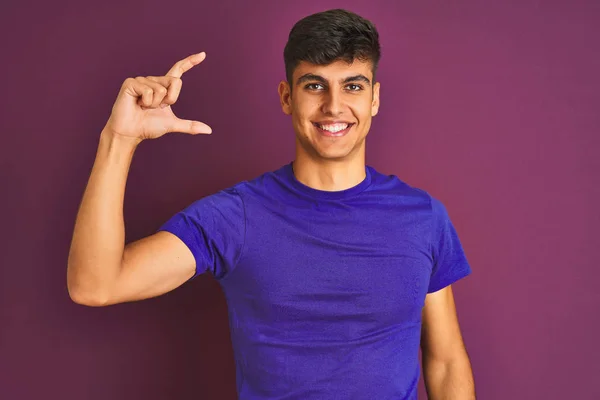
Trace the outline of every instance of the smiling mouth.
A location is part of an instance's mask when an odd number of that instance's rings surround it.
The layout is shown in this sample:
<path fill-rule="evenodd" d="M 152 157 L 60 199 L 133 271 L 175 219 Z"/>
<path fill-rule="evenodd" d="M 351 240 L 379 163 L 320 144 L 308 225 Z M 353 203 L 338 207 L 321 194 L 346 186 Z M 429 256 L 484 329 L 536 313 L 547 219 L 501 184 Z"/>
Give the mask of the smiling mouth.
<path fill-rule="evenodd" d="M 334 137 L 339 137 L 343 136 L 348 133 L 351 128 L 355 123 L 343 123 L 325 124 L 313 123 L 319 132 L 325 136 Z"/>

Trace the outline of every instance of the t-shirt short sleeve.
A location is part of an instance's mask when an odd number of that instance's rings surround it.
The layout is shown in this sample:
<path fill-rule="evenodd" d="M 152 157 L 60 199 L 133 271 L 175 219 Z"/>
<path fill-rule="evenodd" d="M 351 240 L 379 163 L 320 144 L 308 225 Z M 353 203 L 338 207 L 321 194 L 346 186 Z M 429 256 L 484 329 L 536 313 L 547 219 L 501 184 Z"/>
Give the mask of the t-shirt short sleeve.
<path fill-rule="evenodd" d="M 432 197 L 433 230 L 432 235 L 432 250 L 433 266 L 428 289 L 428 293 L 435 292 L 465 277 L 471 273 L 471 268 L 467 260 L 456 231 L 449 217 L 445 206 L 438 200 Z"/>
<path fill-rule="evenodd" d="M 185 243 L 194 256 L 196 263 L 196 271 L 193 278 L 208 271 L 217 279 L 221 279 L 234 269 L 241 253 L 245 237 L 245 213 L 243 199 L 235 188 L 230 188 L 208 196 L 194 202 L 165 222 L 158 230 L 172 233 Z"/>

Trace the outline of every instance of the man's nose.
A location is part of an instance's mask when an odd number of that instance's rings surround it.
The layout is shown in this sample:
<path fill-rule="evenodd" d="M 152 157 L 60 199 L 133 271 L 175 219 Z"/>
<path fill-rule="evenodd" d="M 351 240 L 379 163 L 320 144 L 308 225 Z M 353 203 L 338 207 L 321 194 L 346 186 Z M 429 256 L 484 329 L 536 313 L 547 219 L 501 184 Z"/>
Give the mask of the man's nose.
<path fill-rule="evenodd" d="M 338 115 L 342 112 L 343 108 L 343 100 L 340 94 L 334 91 L 330 91 L 324 96 L 324 100 L 322 106 L 322 113 L 329 115 Z"/>

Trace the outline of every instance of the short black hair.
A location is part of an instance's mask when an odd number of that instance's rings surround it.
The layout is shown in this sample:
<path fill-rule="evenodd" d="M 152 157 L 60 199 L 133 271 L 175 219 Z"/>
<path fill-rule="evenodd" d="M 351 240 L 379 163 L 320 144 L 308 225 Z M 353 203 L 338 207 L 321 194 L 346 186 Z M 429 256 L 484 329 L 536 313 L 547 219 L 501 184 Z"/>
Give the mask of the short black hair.
<path fill-rule="evenodd" d="M 296 23 L 291 30 L 284 51 L 284 59 L 287 81 L 293 86 L 291 81 L 294 70 L 302 60 L 317 65 L 326 65 L 339 60 L 345 61 L 350 64 L 355 60 L 371 62 L 374 82 L 380 54 L 379 34 L 372 22 L 352 12 L 342 9 L 333 9 L 307 16 Z"/>

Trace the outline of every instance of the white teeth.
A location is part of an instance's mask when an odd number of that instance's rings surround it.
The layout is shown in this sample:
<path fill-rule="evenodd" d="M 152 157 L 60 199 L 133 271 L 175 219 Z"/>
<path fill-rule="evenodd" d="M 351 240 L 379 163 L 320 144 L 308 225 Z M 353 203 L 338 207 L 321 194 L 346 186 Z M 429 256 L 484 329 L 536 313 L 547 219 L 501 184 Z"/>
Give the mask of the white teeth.
<path fill-rule="evenodd" d="M 348 124 L 344 123 L 336 123 L 338 124 L 324 125 L 318 125 L 322 128 L 320 129 L 326 130 L 330 132 L 335 133 L 344 130 L 348 127 Z"/>

